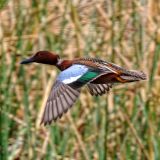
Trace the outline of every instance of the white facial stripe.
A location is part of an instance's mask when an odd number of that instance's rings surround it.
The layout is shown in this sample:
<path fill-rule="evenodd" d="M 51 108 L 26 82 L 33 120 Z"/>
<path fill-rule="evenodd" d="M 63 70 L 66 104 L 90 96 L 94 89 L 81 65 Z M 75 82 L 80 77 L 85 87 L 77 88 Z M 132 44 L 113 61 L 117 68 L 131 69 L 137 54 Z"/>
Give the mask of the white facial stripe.
<path fill-rule="evenodd" d="M 69 84 L 77 80 L 82 76 L 80 74 L 79 76 L 71 77 L 68 79 L 64 79 L 62 82 L 65 84 Z"/>

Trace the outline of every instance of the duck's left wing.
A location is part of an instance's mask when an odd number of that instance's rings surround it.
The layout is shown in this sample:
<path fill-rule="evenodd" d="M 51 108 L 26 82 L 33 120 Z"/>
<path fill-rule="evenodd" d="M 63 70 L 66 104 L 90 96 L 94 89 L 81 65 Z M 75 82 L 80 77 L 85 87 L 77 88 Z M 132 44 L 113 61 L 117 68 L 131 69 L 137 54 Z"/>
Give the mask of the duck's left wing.
<path fill-rule="evenodd" d="M 112 88 L 112 84 L 111 83 L 101 84 L 88 83 L 87 86 L 91 95 L 96 95 L 94 96 L 102 95 L 108 92 L 109 92 L 110 88 Z"/>

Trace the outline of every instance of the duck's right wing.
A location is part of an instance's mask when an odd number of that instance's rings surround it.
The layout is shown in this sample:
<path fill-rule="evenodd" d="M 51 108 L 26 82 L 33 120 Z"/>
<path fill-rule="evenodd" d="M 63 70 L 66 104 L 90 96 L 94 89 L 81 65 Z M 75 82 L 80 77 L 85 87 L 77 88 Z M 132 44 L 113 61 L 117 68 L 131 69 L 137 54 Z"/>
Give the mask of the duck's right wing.
<path fill-rule="evenodd" d="M 67 112 L 67 111 L 75 102 L 79 96 L 80 90 L 80 88 L 96 77 L 99 73 L 94 71 L 93 71 L 84 65 L 83 65 L 76 64 L 72 66 L 61 72 L 58 76 L 55 83 L 52 88 L 49 96 L 47 101 L 43 116 L 41 123 L 45 124 L 50 124 L 52 121 L 53 120 L 55 121 L 56 119 L 61 117 L 63 113 Z"/>
<path fill-rule="evenodd" d="M 54 121 L 58 119 L 56 118 L 61 118 L 62 115 L 67 112 L 69 108 L 73 106 L 73 105 L 76 101 L 79 96 L 80 92 L 80 89 L 74 89 L 68 85 L 61 82 L 57 80 L 53 86 L 51 90 L 50 94 L 46 103 L 46 104 L 42 119 L 41 124 L 43 123 L 44 125 L 49 124 L 54 120 Z"/>

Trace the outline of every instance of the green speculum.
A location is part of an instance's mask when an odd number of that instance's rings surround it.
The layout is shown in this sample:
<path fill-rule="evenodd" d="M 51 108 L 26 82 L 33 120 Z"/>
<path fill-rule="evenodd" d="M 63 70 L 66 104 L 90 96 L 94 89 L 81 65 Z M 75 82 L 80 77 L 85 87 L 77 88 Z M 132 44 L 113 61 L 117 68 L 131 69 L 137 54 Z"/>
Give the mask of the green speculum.
<path fill-rule="evenodd" d="M 99 73 L 91 71 L 88 71 L 88 72 L 83 75 L 83 76 L 78 79 L 78 81 L 82 83 L 86 83 L 97 77 L 99 74 Z"/>

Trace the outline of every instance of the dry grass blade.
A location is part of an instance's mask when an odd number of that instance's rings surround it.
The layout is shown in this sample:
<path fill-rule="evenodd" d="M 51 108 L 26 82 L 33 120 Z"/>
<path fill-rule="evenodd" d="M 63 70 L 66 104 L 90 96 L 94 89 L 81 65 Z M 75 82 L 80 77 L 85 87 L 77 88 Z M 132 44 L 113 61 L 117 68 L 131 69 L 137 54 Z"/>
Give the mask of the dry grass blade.
<path fill-rule="evenodd" d="M 75 134 L 80 147 L 82 152 L 83 152 L 83 157 L 84 155 L 85 160 L 89 160 L 89 159 L 86 149 L 85 145 L 82 140 L 81 136 L 78 131 L 74 122 L 70 114 L 68 114 L 67 117 L 71 124 L 73 130 Z"/>

